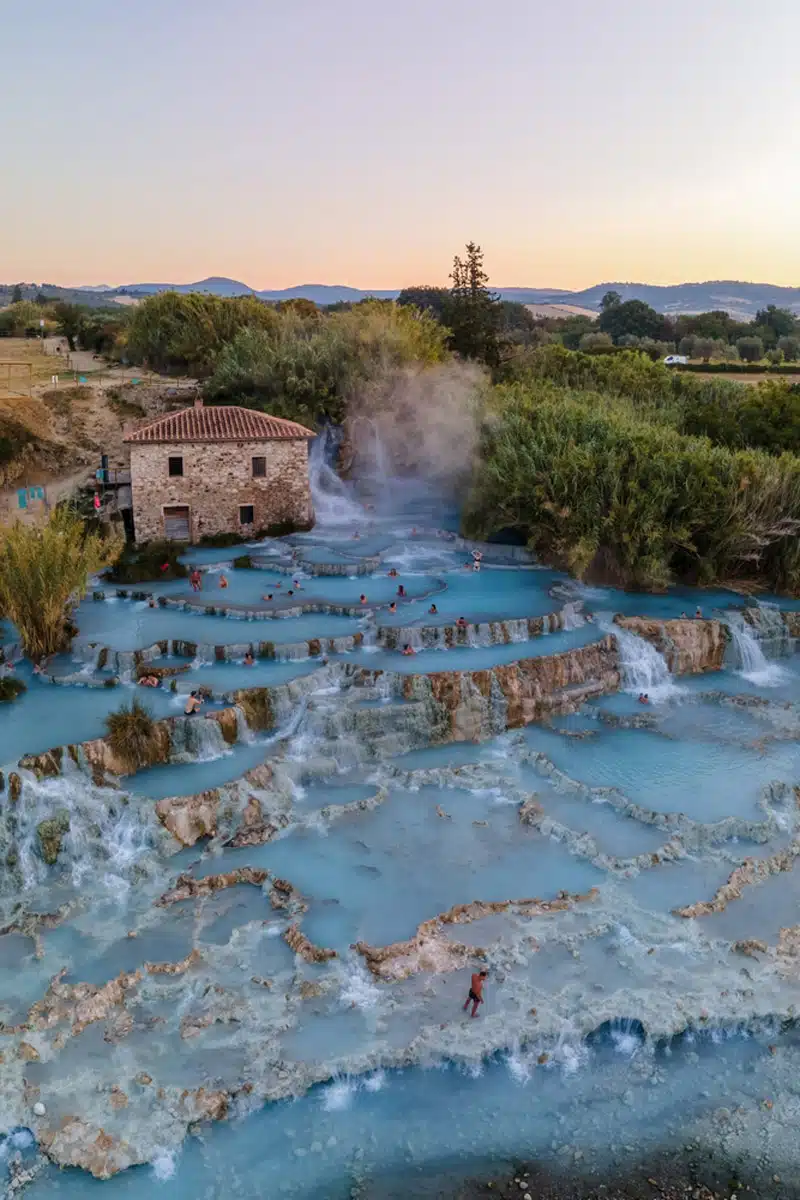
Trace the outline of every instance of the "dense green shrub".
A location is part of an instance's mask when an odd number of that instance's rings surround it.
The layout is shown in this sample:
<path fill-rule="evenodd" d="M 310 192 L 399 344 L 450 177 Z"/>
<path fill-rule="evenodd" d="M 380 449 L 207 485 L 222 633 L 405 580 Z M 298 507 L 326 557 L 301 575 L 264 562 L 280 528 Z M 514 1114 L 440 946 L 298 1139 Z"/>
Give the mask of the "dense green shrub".
<path fill-rule="evenodd" d="M 506 370 L 507 379 L 533 385 L 546 381 L 564 388 L 595 392 L 601 397 L 629 400 L 634 412 L 660 423 L 668 423 L 681 433 L 708 436 L 716 443 L 734 448 L 754 447 L 778 454 L 786 450 L 800 454 L 800 387 L 781 380 L 764 380 L 755 387 L 720 378 L 700 380 L 686 373 L 686 368 L 675 369 L 650 361 L 643 353 L 625 352 L 606 357 L 573 352 L 555 344 L 522 355 Z M 748 364 L 733 364 L 742 370 Z"/>
<path fill-rule="evenodd" d="M 187 577 L 189 572 L 179 556 L 185 552 L 186 547 L 180 543 L 158 540 L 137 546 L 127 545 L 118 561 L 106 572 L 105 579 L 118 583 L 137 583 L 156 580 L 173 580 Z"/>
<path fill-rule="evenodd" d="M 789 455 L 776 458 L 754 451 L 733 452 L 704 438 L 687 437 L 667 424 L 644 419 L 627 404 L 598 403 L 598 395 L 572 392 L 543 383 L 498 389 L 484 436 L 483 455 L 464 514 L 465 533 L 483 538 L 500 529 L 519 529 L 542 558 L 583 576 L 635 587 L 660 588 L 677 579 L 704 584 L 734 578 L 764 579 L 775 588 L 793 590 L 800 587 L 800 460 Z"/>
<path fill-rule="evenodd" d="M 203 535 L 199 540 L 199 545 L 212 548 L 227 548 L 235 545 L 239 545 L 245 542 L 254 540 L 252 534 L 246 537 L 234 532 L 222 532 L 220 533 Z"/>
<path fill-rule="evenodd" d="M 766 362 L 748 362 L 730 361 L 728 362 L 690 363 L 677 365 L 669 369 L 679 373 L 695 373 L 729 375 L 756 375 L 760 374 L 779 375 L 800 375 L 800 362 L 781 362 L 777 364 Z"/>
<path fill-rule="evenodd" d="M 273 327 L 279 321 L 275 310 L 254 297 L 221 298 L 210 294 L 164 292 L 146 299 L 136 307 L 127 332 L 126 352 L 130 361 L 168 372 L 188 372 L 205 378 L 213 369 L 221 350 L 242 328 L 265 329 Z"/>
<path fill-rule="evenodd" d="M 222 403 L 241 402 L 313 426 L 325 418 L 340 423 L 345 416 L 345 407 L 353 391 L 362 381 L 379 379 L 385 372 L 413 364 L 433 365 L 446 357 L 447 331 L 428 313 L 382 301 L 367 301 L 346 312 L 339 312 L 323 317 L 302 318 L 291 310 L 281 316 L 276 326 L 265 329 L 243 328 L 220 354 L 215 372 L 205 387 L 208 398 Z"/>
<path fill-rule="evenodd" d="M 14 677 L 15 676 L 5 675 L 0 680 L 0 703 L 8 703 L 14 701 L 27 690 L 23 681 Z"/>

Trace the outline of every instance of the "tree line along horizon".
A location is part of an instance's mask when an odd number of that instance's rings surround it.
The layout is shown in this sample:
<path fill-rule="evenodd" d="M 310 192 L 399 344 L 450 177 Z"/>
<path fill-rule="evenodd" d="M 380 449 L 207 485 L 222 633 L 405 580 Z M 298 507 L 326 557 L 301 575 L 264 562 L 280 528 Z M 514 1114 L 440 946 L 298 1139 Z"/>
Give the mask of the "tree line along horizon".
<path fill-rule="evenodd" d="M 479 364 L 461 377 L 465 420 L 476 421 L 479 448 L 459 479 L 464 532 L 481 538 L 502 533 L 527 543 L 542 559 L 583 578 L 639 588 L 662 588 L 676 581 L 800 592 L 800 388 L 788 379 L 768 378 L 753 385 L 672 370 L 658 360 L 690 338 L 734 347 L 748 336 L 777 353 L 796 353 L 797 323 L 791 312 L 767 307 L 747 333 L 724 312 L 668 319 L 645 304 L 608 293 L 596 324 L 580 317 L 537 319 L 522 305 L 500 300 L 490 290 L 480 247 L 471 242 L 453 264 L 450 288 L 409 288 L 395 301 L 367 300 L 322 309 L 299 299 L 271 305 L 252 297 L 224 299 L 207 294 L 161 293 L 118 315 L 64 305 L 56 317 L 69 342 L 160 371 L 189 373 L 200 379 L 208 402 L 245 404 L 316 427 L 325 420 L 344 424 L 365 400 L 393 403 L 393 381 Z"/>
<path fill-rule="evenodd" d="M 395 300 L 380 301 L 386 305 L 412 306 L 430 314 L 451 330 L 448 348 L 495 366 L 520 348 L 560 342 L 569 349 L 598 354 L 619 349 L 640 349 L 654 359 L 676 354 L 708 363 L 764 363 L 772 367 L 800 361 L 800 319 L 791 311 L 771 304 L 757 311 L 752 321 L 738 321 L 723 309 L 696 314 L 662 314 L 642 300 L 625 300 L 613 289 L 602 298 L 597 319 L 582 314 L 534 316 L 524 303 L 501 299 L 489 290 L 481 247 L 471 242 L 467 244 L 464 258 L 454 257 L 450 287 L 423 285 L 402 289 Z M 102 309 L 65 301 L 51 301 L 41 289 L 34 300 L 24 299 L 22 283 L 14 286 L 11 303 L 0 311 L 0 336 L 30 337 L 41 336 L 43 319 L 48 332 L 62 334 L 71 346 L 124 358 L 128 349 L 128 331 L 135 322 L 136 310 L 113 305 Z M 340 301 L 321 308 L 303 297 L 270 303 L 246 294 L 240 297 L 218 297 L 208 293 L 159 293 L 141 302 L 140 308 L 171 294 L 185 304 L 184 322 L 191 323 L 191 297 L 199 296 L 218 306 L 245 305 L 245 314 L 256 305 L 307 317 L 351 310 L 374 300 Z M 178 352 L 174 361 L 148 362 L 155 370 L 203 368 L 203 355 L 196 364 Z"/>

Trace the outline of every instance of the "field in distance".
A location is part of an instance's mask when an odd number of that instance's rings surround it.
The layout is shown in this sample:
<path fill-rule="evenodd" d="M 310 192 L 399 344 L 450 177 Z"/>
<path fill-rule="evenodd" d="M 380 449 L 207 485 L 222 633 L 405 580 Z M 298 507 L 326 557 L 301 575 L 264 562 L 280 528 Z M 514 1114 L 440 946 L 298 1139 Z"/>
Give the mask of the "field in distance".
<path fill-rule="evenodd" d="M 555 303 L 551 304 L 526 304 L 525 306 L 534 318 L 564 318 L 578 316 L 583 316 L 593 320 L 598 319 L 599 313 L 587 308 L 575 305 Z"/>

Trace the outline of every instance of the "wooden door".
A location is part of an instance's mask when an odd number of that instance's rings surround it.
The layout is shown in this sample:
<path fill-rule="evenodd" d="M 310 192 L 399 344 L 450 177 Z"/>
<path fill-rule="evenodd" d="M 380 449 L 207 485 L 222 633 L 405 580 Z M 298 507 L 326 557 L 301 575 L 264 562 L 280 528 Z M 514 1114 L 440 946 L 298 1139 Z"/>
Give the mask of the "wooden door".
<path fill-rule="evenodd" d="M 188 506 L 173 506 L 164 508 L 164 535 L 167 540 L 176 541 L 190 541 L 190 511 Z"/>

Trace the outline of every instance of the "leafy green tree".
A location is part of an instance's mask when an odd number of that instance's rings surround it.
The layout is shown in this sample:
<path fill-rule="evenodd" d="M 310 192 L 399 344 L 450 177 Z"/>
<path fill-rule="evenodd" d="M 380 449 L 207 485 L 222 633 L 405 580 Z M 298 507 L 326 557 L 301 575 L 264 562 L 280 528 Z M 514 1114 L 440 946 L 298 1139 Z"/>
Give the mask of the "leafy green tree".
<path fill-rule="evenodd" d="M 131 321 L 131 310 L 120 306 L 112 310 L 87 310 L 80 331 L 80 341 L 83 348 L 98 354 L 118 357 L 124 349 L 126 331 Z"/>
<path fill-rule="evenodd" d="M 320 315 L 320 310 L 314 302 L 304 297 L 294 297 L 278 303 L 277 307 L 279 312 L 292 312 L 302 318 L 312 318 Z"/>
<path fill-rule="evenodd" d="M 58 322 L 58 332 L 66 338 L 70 351 L 75 351 L 77 347 L 77 342 L 81 334 L 87 310 L 81 305 L 64 302 L 59 302 L 54 307 L 54 314 Z"/>
<path fill-rule="evenodd" d="M 714 338 L 706 336 L 701 336 L 694 339 L 694 357 L 700 358 L 705 362 L 709 362 L 715 351 L 716 343 Z"/>
<path fill-rule="evenodd" d="M 596 329 L 596 322 L 592 318 L 581 315 L 575 315 L 567 318 L 552 320 L 545 322 L 545 326 L 559 338 L 563 346 L 574 351 L 578 350 L 580 341 L 583 335 Z"/>
<path fill-rule="evenodd" d="M 798 332 L 798 323 L 793 313 L 786 309 L 780 308 L 771 303 L 764 309 L 757 311 L 754 320 L 755 326 L 765 326 L 772 330 L 776 338 L 793 335 Z"/>
<path fill-rule="evenodd" d="M 610 290 L 604 294 L 601 300 L 600 305 L 601 312 L 605 312 L 622 304 L 623 303 L 621 294 L 614 290 Z"/>
<path fill-rule="evenodd" d="M 784 360 L 783 350 L 777 348 L 773 348 L 767 352 L 766 356 L 768 361 L 771 365 L 777 366 L 782 364 Z"/>
<path fill-rule="evenodd" d="M 800 354 L 800 336 L 792 336 L 783 336 L 779 338 L 778 347 L 783 353 L 785 360 L 791 362 L 797 361 Z"/>
<path fill-rule="evenodd" d="M 582 352 L 589 353 L 606 350 L 613 347 L 613 342 L 609 334 L 601 331 L 589 332 L 581 336 L 579 348 Z"/>
<path fill-rule="evenodd" d="M 35 298 L 35 303 L 41 307 L 48 305 L 50 301 L 46 295 L 39 289 Z"/>
<path fill-rule="evenodd" d="M 432 313 L 437 319 L 446 324 L 446 312 L 450 298 L 449 289 L 430 286 L 417 286 L 403 289 L 396 298 L 396 303 L 401 306 L 412 306 L 424 311 Z"/>
<path fill-rule="evenodd" d="M 642 300 L 631 300 L 609 306 L 601 313 L 598 323 L 600 330 L 610 334 L 615 342 L 624 334 L 632 334 L 641 337 L 661 338 L 665 328 L 665 318 Z"/>
<path fill-rule="evenodd" d="M 763 357 L 764 351 L 764 345 L 762 339 L 757 336 L 747 336 L 738 338 L 736 345 L 741 359 L 746 362 L 757 362 Z"/>
<path fill-rule="evenodd" d="M 12 292 L 11 303 L 16 304 L 20 303 L 23 299 L 23 294 L 22 285 L 18 283 L 14 287 Z"/>
<path fill-rule="evenodd" d="M 682 315 L 677 318 L 675 324 L 676 333 L 679 338 L 685 334 L 693 334 L 699 337 L 728 340 L 736 324 L 725 310 L 714 310 L 706 313 L 691 315 Z"/>
<path fill-rule="evenodd" d="M 349 397 L 360 381 L 378 379 L 382 373 L 413 364 L 431 365 L 445 358 L 447 331 L 430 315 L 409 307 L 398 307 L 390 301 L 374 300 L 328 317 L 304 321 L 291 312 L 281 316 L 272 329 L 244 328 L 223 349 L 205 391 L 210 399 L 222 402 L 236 401 L 312 425 L 324 420 L 343 421 Z"/>
<path fill-rule="evenodd" d="M 32 301 L 22 300 L 8 306 L 0 311 L 0 334 L 16 337 L 31 336 L 39 333 L 40 328 L 41 310 Z"/>
<path fill-rule="evenodd" d="M 491 367 L 498 367 L 500 359 L 498 333 L 499 315 L 497 297 L 488 289 L 488 277 L 483 266 L 483 252 L 476 243 L 471 242 L 466 245 L 466 258 L 455 256 L 451 275 L 452 285 L 447 313 L 447 322 L 451 330 L 450 347 L 463 357 L 478 360 Z"/>
<path fill-rule="evenodd" d="M 239 330 L 247 326 L 265 329 L 275 328 L 281 319 L 276 310 L 252 296 L 228 298 L 221 298 L 210 294 L 165 292 L 148 298 L 136 307 L 128 330 L 127 354 L 131 361 L 145 365 L 157 370 L 191 373 L 203 378 L 211 374 L 223 347 L 235 337 Z"/>
<path fill-rule="evenodd" d="M 678 344 L 678 353 L 689 358 L 696 357 L 696 346 L 699 339 L 693 334 L 686 334 L 680 340 Z"/>

